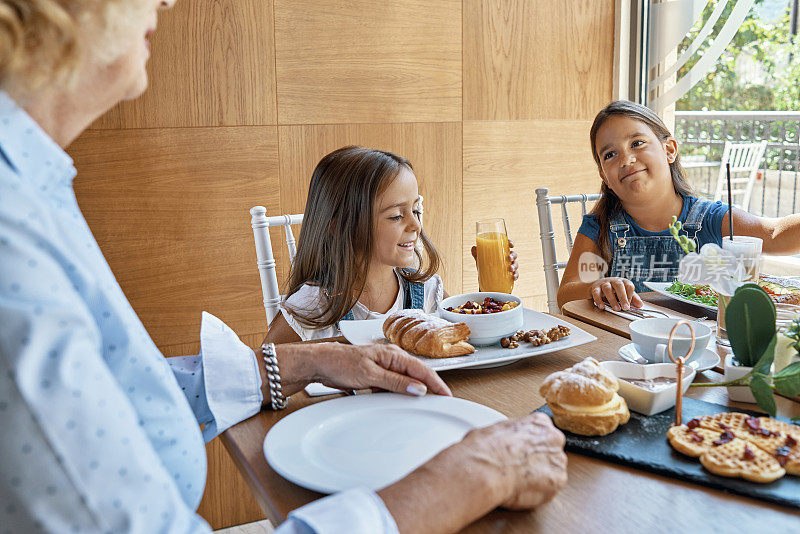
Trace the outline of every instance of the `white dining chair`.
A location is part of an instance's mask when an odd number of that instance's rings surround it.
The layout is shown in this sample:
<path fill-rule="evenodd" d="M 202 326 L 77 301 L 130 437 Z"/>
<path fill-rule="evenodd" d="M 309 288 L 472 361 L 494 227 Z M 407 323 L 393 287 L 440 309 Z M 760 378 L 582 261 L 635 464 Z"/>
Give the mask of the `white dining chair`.
<path fill-rule="evenodd" d="M 756 143 L 733 143 L 726 141 L 725 143 L 719 171 L 714 200 L 721 200 L 727 203 L 727 177 L 726 164 L 730 162 L 731 178 L 731 193 L 734 205 L 748 211 L 754 185 L 757 179 L 758 172 L 767 147 L 767 140 Z M 741 202 L 736 201 L 741 194 Z"/>
<path fill-rule="evenodd" d="M 551 204 L 561 204 L 563 228 L 568 254 L 572 251 L 573 241 L 569 215 L 567 208 L 567 203 L 581 203 L 582 215 L 587 215 L 587 203 L 600 200 L 601 194 L 589 194 L 548 196 L 548 188 L 536 188 L 536 200 L 540 230 L 540 235 L 543 258 L 543 263 L 547 295 L 548 312 L 553 313 L 560 313 L 557 301 L 557 294 L 560 282 L 558 271 L 566 266 L 566 261 L 558 262 L 556 256 L 555 235 L 551 210 Z"/>
<path fill-rule="evenodd" d="M 293 225 L 302 223 L 303 218 L 302 214 L 267 217 L 265 206 L 256 206 L 250 209 L 252 227 L 254 235 L 258 269 L 260 276 L 264 305 L 268 326 L 279 312 L 281 298 L 278 284 L 276 266 L 269 231 L 269 227 L 280 226 L 284 227 L 290 262 L 293 263 L 296 253 L 296 242 L 291 227 Z"/>

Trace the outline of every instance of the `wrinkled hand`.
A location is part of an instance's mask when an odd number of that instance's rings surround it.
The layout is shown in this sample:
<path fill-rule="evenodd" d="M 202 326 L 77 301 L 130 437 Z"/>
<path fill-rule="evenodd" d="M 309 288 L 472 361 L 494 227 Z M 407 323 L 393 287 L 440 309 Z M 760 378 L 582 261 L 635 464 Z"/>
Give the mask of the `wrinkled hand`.
<path fill-rule="evenodd" d="M 617 311 L 624 310 L 629 310 L 631 306 L 638 308 L 643 307 L 643 302 L 640 297 L 635 291 L 635 287 L 633 282 L 627 278 L 615 277 L 605 277 L 596 281 L 591 284 L 591 296 L 595 304 L 599 309 L 604 310 L 607 305 Z M 603 301 L 604 297 L 608 304 Z"/>
<path fill-rule="evenodd" d="M 515 281 L 519 279 L 518 268 L 518 257 L 517 253 L 513 250 L 514 246 L 513 242 L 509 237 L 509 244 L 510 252 L 507 258 L 508 262 L 509 262 L 508 269 L 511 273 Z M 471 253 L 477 264 L 477 248 L 474 244 L 471 248 Z"/>
<path fill-rule="evenodd" d="M 502 422 L 491 426 L 470 431 L 461 443 L 455 446 L 467 451 L 464 466 L 470 462 L 491 463 L 502 478 L 502 493 L 499 505 L 512 510 L 532 509 L 551 500 L 567 481 L 567 458 L 564 452 L 565 436 L 552 423 L 549 417 L 539 412 L 522 418 Z"/>
<path fill-rule="evenodd" d="M 337 343 L 315 343 L 314 364 L 314 375 L 310 380 L 320 382 L 327 386 L 342 389 L 353 389 L 376 388 L 415 396 L 423 395 L 428 391 L 442 395 L 452 396 L 450 389 L 435 372 L 420 361 L 394 345 L 370 345 L 356 346 Z"/>

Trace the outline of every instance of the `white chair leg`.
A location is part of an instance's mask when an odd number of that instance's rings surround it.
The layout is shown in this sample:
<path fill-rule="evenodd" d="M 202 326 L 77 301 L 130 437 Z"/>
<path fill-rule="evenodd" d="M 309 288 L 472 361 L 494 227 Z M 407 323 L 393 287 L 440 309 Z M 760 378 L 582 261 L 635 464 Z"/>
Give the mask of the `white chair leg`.
<path fill-rule="evenodd" d="M 280 296 L 277 281 L 276 263 L 274 258 L 266 215 L 266 208 L 262 206 L 255 206 L 250 211 L 251 217 L 251 225 L 253 229 L 257 258 L 257 264 L 260 276 L 265 310 L 268 326 L 279 312 Z"/>
<path fill-rule="evenodd" d="M 555 237 L 551 213 L 551 205 L 548 195 L 548 188 L 536 188 L 536 200 L 540 229 L 540 238 L 542 246 L 545 278 L 547 293 L 548 311 L 555 314 L 560 313 L 557 301 L 557 295 L 559 284 L 556 262 Z"/>

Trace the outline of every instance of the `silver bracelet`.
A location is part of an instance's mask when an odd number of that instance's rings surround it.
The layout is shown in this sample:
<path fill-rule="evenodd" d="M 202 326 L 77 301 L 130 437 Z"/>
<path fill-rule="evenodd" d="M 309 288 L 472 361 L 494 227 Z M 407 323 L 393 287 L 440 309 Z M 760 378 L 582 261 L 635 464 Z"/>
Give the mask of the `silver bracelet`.
<path fill-rule="evenodd" d="M 268 381 L 271 397 L 271 408 L 274 410 L 281 410 L 286 408 L 288 404 L 288 399 L 283 395 L 282 390 L 280 374 L 274 343 L 265 343 L 261 347 L 267 373 Z"/>

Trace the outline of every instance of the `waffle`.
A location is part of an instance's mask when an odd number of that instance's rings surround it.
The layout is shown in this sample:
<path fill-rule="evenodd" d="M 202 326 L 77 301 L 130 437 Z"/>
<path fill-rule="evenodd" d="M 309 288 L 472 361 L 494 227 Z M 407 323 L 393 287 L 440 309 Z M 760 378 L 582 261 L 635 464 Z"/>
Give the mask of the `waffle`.
<path fill-rule="evenodd" d="M 701 464 L 709 471 L 717 475 L 727 477 L 739 477 L 749 481 L 761 483 L 769 483 L 782 477 L 786 472 L 773 456 L 757 447 L 753 444 L 734 437 L 732 440 L 721 445 L 708 448 L 700 457 Z"/>
<path fill-rule="evenodd" d="M 699 427 L 721 432 L 729 430 L 738 438 L 746 440 L 749 434 L 746 429 L 746 419 L 750 417 L 749 415 L 735 412 L 726 412 L 708 416 L 703 416 L 696 419 L 699 423 Z"/>
<path fill-rule="evenodd" d="M 698 428 L 690 429 L 685 425 L 671 427 L 668 431 L 667 435 L 672 447 L 682 454 L 692 457 L 700 457 L 707 450 L 712 447 L 712 442 L 716 440 L 721 436 L 721 432 L 699 427 Z"/>
<path fill-rule="evenodd" d="M 761 428 L 768 432 L 752 432 L 746 439 L 776 458 L 790 475 L 800 475 L 800 428 L 795 425 L 791 425 L 765 417 L 758 418 Z"/>
<path fill-rule="evenodd" d="M 727 412 L 693 419 L 685 425 L 671 428 L 668 432 L 669 442 L 677 451 L 692 457 L 700 457 L 701 462 L 709 471 L 722 476 L 740 476 L 748 480 L 760 482 L 769 482 L 776 479 L 775 474 L 778 470 L 773 469 L 776 464 L 783 472 L 793 475 L 800 475 L 800 428 L 766 417 L 756 417 L 734 412 Z M 754 455 L 747 464 L 744 458 L 731 456 L 727 451 L 736 450 L 743 453 L 745 444 Z M 763 455 L 773 461 L 774 465 L 761 459 Z M 697 435 L 703 437 L 703 441 L 698 441 Z"/>

